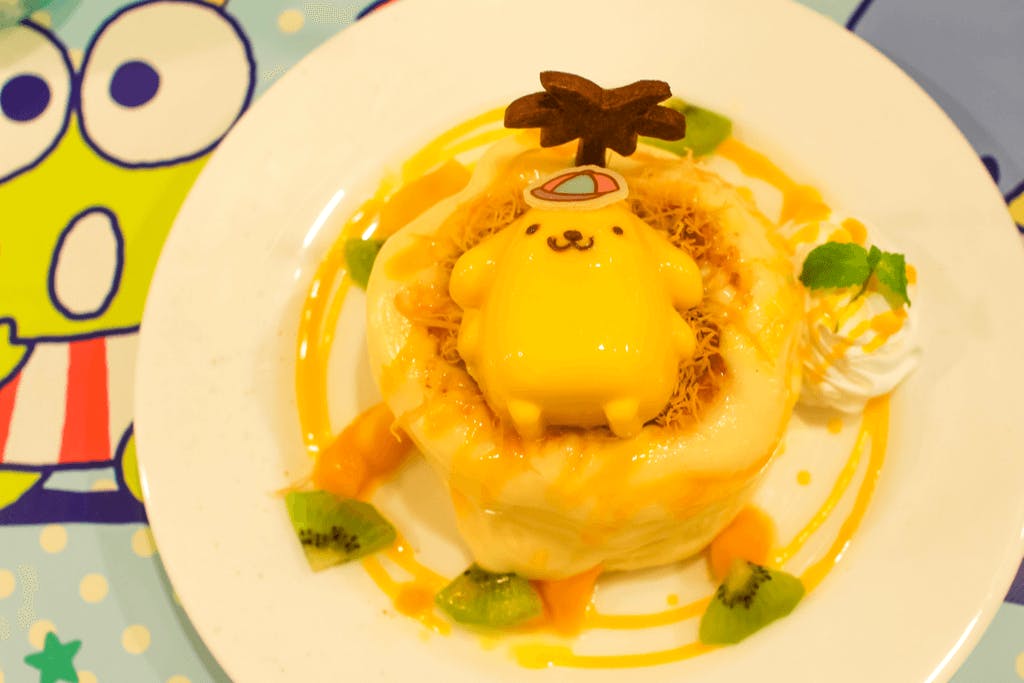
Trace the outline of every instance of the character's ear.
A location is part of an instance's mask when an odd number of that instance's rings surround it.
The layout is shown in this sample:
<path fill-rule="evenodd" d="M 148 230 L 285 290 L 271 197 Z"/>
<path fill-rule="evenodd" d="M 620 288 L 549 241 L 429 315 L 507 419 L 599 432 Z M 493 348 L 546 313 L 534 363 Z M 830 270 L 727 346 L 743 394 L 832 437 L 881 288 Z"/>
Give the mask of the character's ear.
<path fill-rule="evenodd" d="M 699 268 L 693 259 L 684 251 L 673 245 L 664 235 L 648 227 L 644 232 L 648 244 L 657 261 L 664 285 L 668 290 L 674 306 L 677 310 L 683 311 L 697 305 L 703 299 L 703 284 Z"/>
<path fill-rule="evenodd" d="M 493 281 L 497 260 L 512 238 L 515 228 L 511 226 L 485 240 L 465 253 L 457 260 L 450 279 L 449 290 L 453 300 L 463 309 L 480 308 Z"/>

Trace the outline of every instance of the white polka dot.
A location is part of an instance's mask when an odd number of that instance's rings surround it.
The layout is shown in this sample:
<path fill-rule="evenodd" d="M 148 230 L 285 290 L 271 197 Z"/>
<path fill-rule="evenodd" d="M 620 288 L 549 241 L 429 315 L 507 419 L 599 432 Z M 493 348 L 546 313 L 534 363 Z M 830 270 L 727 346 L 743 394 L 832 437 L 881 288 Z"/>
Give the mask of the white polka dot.
<path fill-rule="evenodd" d="M 126 628 L 122 634 L 122 646 L 129 654 L 142 654 L 148 649 L 151 641 L 151 636 L 149 630 L 145 627 L 141 625 L 133 625 Z"/>
<path fill-rule="evenodd" d="M 185 676 L 181 675 L 175 675 L 168 679 L 167 679 L 166 683 L 191 683 L 190 679 Z M 0 683 L 3 683 L 1 679 Z"/>
<path fill-rule="evenodd" d="M 134 553 L 140 557 L 147 558 L 152 556 L 156 552 L 155 543 L 151 532 L 148 527 L 143 527 L 133 534 L 131 542 Z"/>
<path fill-rule="evenodd" d="M 278 17 L 278 26 L 281 31 L 288 34 L 296 33 L 304 27 L 305 20 L 305 16 L 300 10 L 294 9 L 286 9 Z"/>
<path fill-rule="evenodd" d="M 96 481 L 91 485 L 90 489 L 95 492 L 110 491 L 114 491 L 118 490 L 118 486 L 115 481 L 107 479 L 101 479 Z"/>
<path fill-rule="evenodd" d="M 14 575 L 11 571 L 4 569 L 0 569 L 0 599 L 4 599 L 13 594 L 16 586 L 16 581 Z"/>
<path fill-rule="evenodd" d="M 47 28 L 52 28 L 52 17 L 49 12 L 41 10 L 31 13 L 31 20 L 38 25 Z"/>
<path fill-rule="evenodd" d="M 66 547 L 68 538 L 67 531 L 63 526 L 57 525 L 49 525 L 44 527 L 40 534 L 40 544 L 44 551 L 52 554 L 61 552 Z"/>
<path fill-rule="evenodd" d="M 84 576 L 80 583 L 79 590 L 80 595 L 85 602 L 92 603 L 96 603 L 102 601 L 108 593 L 109 588 L 108 583 L 104 576 L 95 573 Z"/>
<path fill-rule="evenodd" d="M 98 683 L 98 679 L 92 672 L 88 671 L 77 671 L 78 679 L 79 683 Z"/>
<path fill-rule="evenodd" d="M 46 635 L 51 632 L 56 633 L 56 626 L 50 621 L 43 619 L 33 623 L 29 629 L 28 638 L 31 645 L 37 649 L 42 650 L 44 646 Z"/>
<path fill-rule="evenodd" d="M 1024 679 L 1024 652 L 1022 652 L 1017 656 L 1015 664 L 1016 672 L 1019 678 Z"/>

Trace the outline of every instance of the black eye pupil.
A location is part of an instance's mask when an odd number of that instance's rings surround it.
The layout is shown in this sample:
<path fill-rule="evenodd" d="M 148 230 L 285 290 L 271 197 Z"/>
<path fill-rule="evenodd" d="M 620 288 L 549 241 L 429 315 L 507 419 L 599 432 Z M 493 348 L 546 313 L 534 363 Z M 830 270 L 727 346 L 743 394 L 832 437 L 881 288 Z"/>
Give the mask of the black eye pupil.
<path fill-rule="evenodd" d="M 152 66 L 142 61 L 128 61 L 119 66 L 111 79 L 110 88 L 111 97 L 119 104 L 127 108 L 133 108 L 141 106 L 149 102 L 155 97 L 160 86 L 160 76 Z"/>
<path fill-rule="evenodd" d="M 623 230 L 622 228 L 618 226 L 614 226 L 612 229 L 614 233 L 618 235 L 622 235 L 624 231 Z"/>
<path fill-rule="evenodd" d="M 540 226 L 537 224 L 532 224 L 525 231 L 527 235 L 531 235 L 537 232 Z"/>
<path fill-rule="evenodd" d="M 34 120 L 44 113 L 50 102 L 52 92 L 44 79 L 34 74 L 22 74 L 9 79 L 0 89 L 0 111 L 8 118 L 14 121 L 23 123 Z"/>

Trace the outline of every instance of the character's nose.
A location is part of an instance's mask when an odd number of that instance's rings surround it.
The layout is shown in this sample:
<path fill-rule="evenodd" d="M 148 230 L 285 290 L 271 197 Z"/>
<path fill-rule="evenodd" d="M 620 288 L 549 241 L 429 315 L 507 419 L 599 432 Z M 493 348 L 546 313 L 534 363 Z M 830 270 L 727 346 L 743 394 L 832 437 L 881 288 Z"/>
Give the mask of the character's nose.
<path fill-rule="evenodd" d="M 582 239 L 583 236 L 582 233 L 576 230 L 567 230 L 562 234 L 566 239 L 572 242 L 576 242 Z"/>

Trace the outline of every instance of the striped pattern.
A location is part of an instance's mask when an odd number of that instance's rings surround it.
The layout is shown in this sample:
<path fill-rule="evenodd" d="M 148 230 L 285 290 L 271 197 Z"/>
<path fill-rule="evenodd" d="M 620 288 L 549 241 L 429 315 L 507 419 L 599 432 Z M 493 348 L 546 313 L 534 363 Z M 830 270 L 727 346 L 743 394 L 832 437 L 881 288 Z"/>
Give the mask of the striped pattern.
<path fill-rule="evenodd" d="M 113 459 L 118 440 L 131 423 L 132 387 L 136 334 L 60 343 L 38 343 L 19 374 L 0 389 L 0 463 L 43 466 L 105 462 Z"/>

